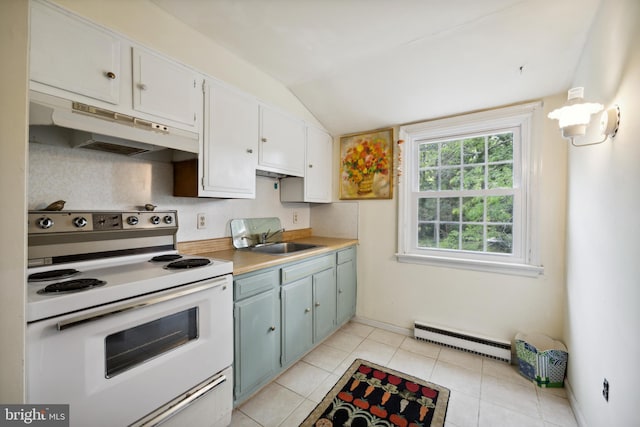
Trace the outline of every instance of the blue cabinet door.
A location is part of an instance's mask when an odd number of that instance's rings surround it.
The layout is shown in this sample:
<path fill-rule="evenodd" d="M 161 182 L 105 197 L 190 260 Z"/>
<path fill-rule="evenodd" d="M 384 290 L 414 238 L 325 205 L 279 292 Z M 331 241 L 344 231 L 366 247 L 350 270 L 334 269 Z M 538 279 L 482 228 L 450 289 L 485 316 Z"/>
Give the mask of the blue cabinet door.
<path fill-rule="evenodd" d="M 282 305 L 282 363 L 283 367 L 288 365 L 299 358 L 313 346 L 313 310 L 312 287 L 312 277 L 309 276 L 304 278 L 290 283 L 282 287 L 281 301 Z"/>
<path fill-rule="evenodd" d="M 280 321 L 278 288 L 274 288 L 235 303 L 234 311 L 235 333 L 235 352 L 234 365 L 235 393 L 236 401 L 239 401 L 275 376 L 279 370 L 280 346 Z"/>
<path fill-rule="evenodd" d="M 313 275 L 313 299 L 314 303 L 313 322 L 314 329 L 313 340 L 315 344 L 320 341 L 331 333 L 335 329 L 336 321 L 336 272 L 333 267 Z"/>
<path fill-rule="evenodd" d="M 341 325 L 355 315 L 356 308 L 357 286 L 356 254 L 354 246 L 345 250 L 338 252 L 337 279 L 337 326 Z"/>

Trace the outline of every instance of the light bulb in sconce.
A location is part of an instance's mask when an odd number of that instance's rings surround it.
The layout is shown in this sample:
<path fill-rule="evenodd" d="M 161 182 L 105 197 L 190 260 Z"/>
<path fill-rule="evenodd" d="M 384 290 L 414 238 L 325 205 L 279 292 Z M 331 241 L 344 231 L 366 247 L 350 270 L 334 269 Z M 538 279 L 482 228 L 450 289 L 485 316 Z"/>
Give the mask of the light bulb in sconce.
<path fill-rule="evenodd" d="M 613 137 L 617 132 L 620 120 L 620 111 L 617 105 L 608 109 L 603 112 L 600 119 L 600 130 L 604 138 L 600 141 L 590 143 L 578 144 L 574 142 L 574 138 L 584 136 L 591 121 L 591 116 L 603 110 L 604 106 L 599 103 L 594 103 L 584 102 L 584 87 L 571 88 L 568 92 L 568 100 L 565 106 L 555 110 L 548 114 L 548 118 L 558 120 L 563 137 L 569 139 L 574 146 L 592 145 L 602 143 L 609 137 Z"/>

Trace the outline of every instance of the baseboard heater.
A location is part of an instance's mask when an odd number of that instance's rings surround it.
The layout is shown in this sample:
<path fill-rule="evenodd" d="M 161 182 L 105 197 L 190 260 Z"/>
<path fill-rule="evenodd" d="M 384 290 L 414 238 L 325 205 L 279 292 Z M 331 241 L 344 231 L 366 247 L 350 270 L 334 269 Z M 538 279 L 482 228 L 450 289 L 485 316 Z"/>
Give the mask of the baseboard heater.
<path fill-rule="evenodd" d="M 439 327 L 416 321 L 414 324 L 414 337 L 419 340 L 430 342 L 491 358 L 511 363 L 511 342 L 497 339 L 489 339 L 484 337 L 476 336 L 460 331 Z"/>

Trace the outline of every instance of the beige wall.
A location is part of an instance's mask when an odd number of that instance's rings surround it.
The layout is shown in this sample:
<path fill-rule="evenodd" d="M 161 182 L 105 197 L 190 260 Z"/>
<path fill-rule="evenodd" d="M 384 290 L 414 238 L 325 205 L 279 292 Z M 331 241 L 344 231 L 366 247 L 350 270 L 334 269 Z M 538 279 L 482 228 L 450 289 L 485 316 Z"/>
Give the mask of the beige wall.
<path fill-rule="evenodd" d="M 574 408 L 583 424 L 595 427 L 638 425 L 638 381 L 640 377 L 640 270 L 639 255 L 640 229 L 638 225 L 640 170 L 637 163 L 640 159 L 640 123 L 637 119 L 640 113 L 640 4 L 637 0 L 604 1 L 593 26 L 574 80 L 574 86 L 585 86 L 585 98 L 610 106 L 617 103 L 621 109 L 621 128 L 614 140 L 590 147 L 572 148 L 569 153 L 569 187 L 567 241 L 567 278 L 566 339 L 569 350 L 569 382 L 574 398 Z M 610 400 L 606 403 L 601 394 L 604 377 L 610 382 Z"/>
<path fill-rule="evenodd" d="M 545 269 L 544 275 L 534 278 L 403 263 L 398 263 L 394 255 L 397 248 L 397 197 L 388 201 L 359 201 L 358 298 L 357 315 L 362 318 L 385 323 L 402 328 L 412 328 L 414 319 L 501 339 L 512 340 L 517 331 L 539 331 L 561 339 L 563 330 L 564 284 L 564 250 L 567 147 L 554 124 L 545 119 L 539 129 L 535 129 L 534 143 L 541 152 L 542 163 L 540 174 L 540 233 L 541 259 Z M 544 99 L 544 115 L 564 102 L 564 95 Z"/>
<path fill-rule="evenodd" d="M 0 55 L 3 59 L 2 74 L 0 81 L 0 151 L 0 198 L 2 202 L 0 217 L 0 233 L 2 240 L 0 247 L 0 403 L 22 403 L 24 398 L 24 331 L 25 327 L 24 306 L 25 299 L 26 219 L 27 114 L 27 84 L 28 2 L 21 0 L 5 0 L 0 3 Z"/>

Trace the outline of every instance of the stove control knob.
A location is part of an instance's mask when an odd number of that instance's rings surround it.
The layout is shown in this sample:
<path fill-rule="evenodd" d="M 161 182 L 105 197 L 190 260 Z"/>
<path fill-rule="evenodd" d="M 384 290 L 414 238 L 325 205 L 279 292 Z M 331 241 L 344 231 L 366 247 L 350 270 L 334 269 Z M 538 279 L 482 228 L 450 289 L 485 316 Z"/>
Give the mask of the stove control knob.
<path fill-rule="evenodd" d="M 53 220 L 51 218 L 47 217 L 43 217 L 38 220 L 38 226 L 43 229 L 47 229 L 51 228 L 54 224 Z"/>
<path fill-rule="evenodd" d="M 138 224 L 139 220 L 138 217 L 134 216 L 130 216 L 128 217 L 127 218 L 127 222 L 128 224 L 133 226 Z"/>
<path fill-rule="evenodd" d="M 87 222 L 86 218 L 82 217 L 77 217 L 73 219 L 73 223 L 75 227 L 80 228 L 82 228 L 86 226 L 88 222 Z"/>
<path fill-rule="evenodd" d="M 165 215 L 167 216 L 164 216 L 163 221 L 167 224 L 172 224 L 173 222 L 173 217 L 169 215 Z"/>
<path fill-rule="evenodd" d="M 155 215 L 150 218 L 150 222 L 155 225 L 159 224 L 160 222 L 160 217 L 156 215 Z"/>

